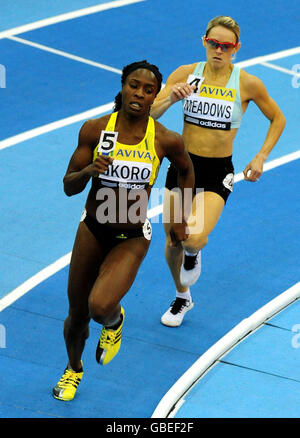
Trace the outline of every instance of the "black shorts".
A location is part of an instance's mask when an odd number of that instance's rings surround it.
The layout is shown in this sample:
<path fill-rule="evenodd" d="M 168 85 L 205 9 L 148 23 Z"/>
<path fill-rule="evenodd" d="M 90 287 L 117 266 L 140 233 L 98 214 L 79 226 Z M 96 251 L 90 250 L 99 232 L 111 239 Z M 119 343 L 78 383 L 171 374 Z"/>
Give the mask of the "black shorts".
<path fill-rule="evenodd" d="M 194 166 L 195 178 L 195 182 L 194 193 L 196 193 L 196 189 L 202 189 L 205 191 L 209 191 L 217 193 L 223 198 L 226 204 L 228 196 L 232 193 L 233 187 L 234 169 L 231 156 L 222 158 L 208 158 L 199 156 L 189 153 L 189 154 Z M 168 170 L 166 180 L 165 187 L 171 190 L 178 186 L 177 175 L 177 169 L 171 164 Z"/>
<path fill-rule="evenodd" d="M 139 228 L 133 229 L 119 229 L 111 227 L 105 224 L 100 223 L 95 219 L 89 215 L 84 211 L 81 219 L 86 225 L 91 232 L 100 243 L 108 247 L 112 247 L 126 240 L 138 237 L 143 237 L 148 240 L 151 240 L 152 235 L 152 231 L 151 224 L 147 218 L 145 224 Z"/>

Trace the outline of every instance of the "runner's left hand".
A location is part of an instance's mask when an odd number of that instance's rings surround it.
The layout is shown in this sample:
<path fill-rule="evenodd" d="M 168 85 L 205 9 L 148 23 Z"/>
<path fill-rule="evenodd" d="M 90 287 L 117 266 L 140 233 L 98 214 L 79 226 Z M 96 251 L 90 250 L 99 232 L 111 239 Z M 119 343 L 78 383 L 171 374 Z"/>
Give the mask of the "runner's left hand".
<path fill-rule="evenodd" d="M 185 221 L 181 222 L 183 223 L 174 223 L 171 228 L 170 232 L 170 236 L 171 240 L 170 246 L 176 246 L 181 242 L 187 239 L 189 235 L 187 225 Z"/>

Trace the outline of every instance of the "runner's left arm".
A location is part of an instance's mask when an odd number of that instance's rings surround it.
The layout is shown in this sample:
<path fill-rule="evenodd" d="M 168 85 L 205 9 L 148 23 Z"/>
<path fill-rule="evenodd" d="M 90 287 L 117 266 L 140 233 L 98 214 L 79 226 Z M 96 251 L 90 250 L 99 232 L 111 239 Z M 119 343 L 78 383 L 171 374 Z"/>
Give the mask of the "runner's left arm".
<path fill-rule="evenodd" d="M 168 131 L 168 133 L 164 135 L 165 143 L 164 148 L 166 156 L 176 168 L 178 173 L 178 185 L 180 192 L 182 204 L 181 205 L 181 210 L 180 214 L 181 222 L 173 224 L 170 234 L 172 240 L 172 244 L 175 245 L 182 241 L 187 239 L 188 235 L 188 228 L 186 222 L 191 211 L 192 205 L 193 191 L 195 179 L 193 164 L 187 151 L 185 148 L 182 137 L 178 134 L 172 131 Z"/>

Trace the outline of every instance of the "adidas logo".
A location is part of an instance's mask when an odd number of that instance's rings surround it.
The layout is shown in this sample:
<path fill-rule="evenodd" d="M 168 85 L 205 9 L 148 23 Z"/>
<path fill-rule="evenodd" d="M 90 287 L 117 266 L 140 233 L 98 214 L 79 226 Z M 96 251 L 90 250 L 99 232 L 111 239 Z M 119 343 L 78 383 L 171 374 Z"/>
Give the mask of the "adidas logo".
<path fill-rule="evenodd" d="M 118 238 L 123 239 L 127 239 L 127 235 L 126 237 L 123 233 L 115 237 Z"/>

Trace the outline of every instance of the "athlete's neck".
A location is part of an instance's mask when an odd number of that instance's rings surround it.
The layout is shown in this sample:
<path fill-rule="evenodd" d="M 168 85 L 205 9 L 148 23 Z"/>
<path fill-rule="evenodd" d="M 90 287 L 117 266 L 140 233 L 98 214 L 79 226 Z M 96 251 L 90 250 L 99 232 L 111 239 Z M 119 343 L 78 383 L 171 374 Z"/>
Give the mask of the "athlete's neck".
<path fill-rule="evenodd" d="M 219 80 L 226 77 L 230 77 L 231 73 L 233 69 L 233 64 L 227 64 L 219 68 L 217 68 L 213 65 L 208 62 L 207 61 L 204 67 L 203 74 L 204 76 L 204 74 L 213 80 L 219 79 L 217 80 Z"/>
<path fill-rule="evenodd" d="M 139 137 L 143 138 L 146 132 L 148 124 L 149 116 L 148 114 L 139 116 L 132 115 L 127 113 L 120 110 L 117 117 L 115 128 L 119 131 L 130 133 L 134 134 L 135 137 Z M 127 144 L 131 144 L 130 142 Z"/>
<path fill-rule="evenodd" d="M 130 128 L 135 128 L 135 129 L 141 126 L 146 127 L 148 123 L 149 116 L 148 114 L 138 115 L 133 115 L 121 110 L 118 112 L 117 123 L 122 123 L 122 126 L 126 126 Z"/>

